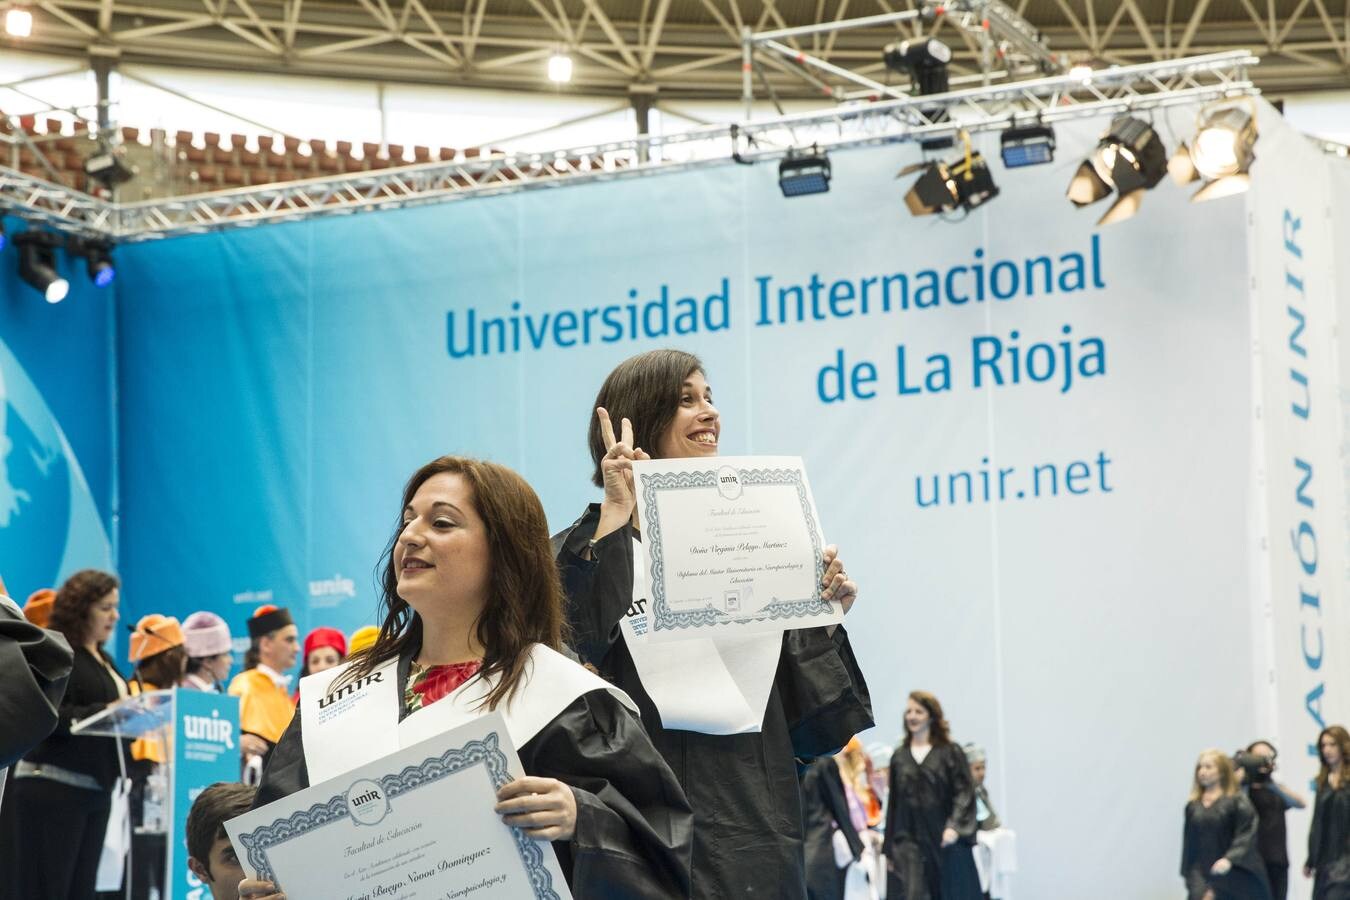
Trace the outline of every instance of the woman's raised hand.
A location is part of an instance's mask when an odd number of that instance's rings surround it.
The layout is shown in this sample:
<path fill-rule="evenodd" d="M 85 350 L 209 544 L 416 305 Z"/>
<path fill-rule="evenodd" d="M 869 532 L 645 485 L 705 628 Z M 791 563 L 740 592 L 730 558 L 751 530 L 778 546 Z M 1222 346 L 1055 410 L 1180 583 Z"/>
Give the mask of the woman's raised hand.
<path fill-rule="evenodd" d="M 838 548 L 834 545 L 828 545 L 823 552 L 824 571 L 822 578 L 822 597 L 826 600 L 841 600 L 844 614 L 847 614 L 857 597 L 857 585 L 848 576 L 838 555 Z"/>
<path fill-rule="evenodd" d="M 607 410 L 599 406 L 596 411 L 605 447 L 607 452 L 601 463 L 605 491 L 604 502 L 630 512 L 636 501 L 633 478 L 632 462 L 639 459 L 643 460 L 651 458 L 641 449 L 633 447 L 633 425 L 627 417 L 621 419 L 619 436 L 616 438 L 612 422 Z"/>
<path fill-rule="evenodd" d="M 597 540 L 620 528 L 634 517 L 636 501 L 632 464 L 636 460 L 647 460 L 651 457 L 640 448 L 633 447 L 633 426 L 628 418 L 621 419 L 619 436 L 617 440 L 608 410 L 598 406 L 596 413 L 607 454 L 600 461 L 604 485 L 604 496 L 601 506 L 601 518 L 594 536 Z"/>

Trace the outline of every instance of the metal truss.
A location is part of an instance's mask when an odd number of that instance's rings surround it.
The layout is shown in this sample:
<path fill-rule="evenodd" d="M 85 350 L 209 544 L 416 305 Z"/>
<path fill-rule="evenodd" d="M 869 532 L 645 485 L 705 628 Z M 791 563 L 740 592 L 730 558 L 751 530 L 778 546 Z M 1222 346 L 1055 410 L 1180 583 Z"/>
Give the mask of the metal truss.
<path fill-rule="evenodd" d="M 928 0 L 568 0 L 24 0 L 35 15 L 34 35 L 22 43 L 0 37 L 0 46 L 143 63 L 403 82 L 542 89 L 546 57 L 564 50 L 577 62 L 571 91 L 625 95 L 636 90 L 668 99 L 697 97 L 740 98 L 743 89 L 742 44 L 745 31 L 786 30 L 916 10 Z M 1350 12 L 1344 0 L 1194 0 L 951 0 L 936 20 L 878 21 L 866 27 L 785 38 L 784 45 L 850 72 L 885 81 L 879 48 L 898 37 L 935 34 L 949 38 L 955 53 L 952 76 L 975 75 L 988 70 L 988 45 L 960 23 L 988 20 L 992 35 L 1014 55 L 1043 62 L 1044 54 L 1102 65 L 1129 65 L 1242 48 L 1263 56 L 1258 85 L 1264 90 L 1350 87 Z M 799 68 L 777 58 L 765 75 L 784 98 L 818 98 L 851 85 L 826 71 L 814 83 L 800 77 Z"/>
<path fill-rule="evenodd" d="M 1248 53 L 1236 52 L 1098 71 L 1084 78 L 1065 75 L 933 95 L 833 106 L 827 111 L 798 114 L 728 126 L 709 126 L 681 133 L 532 154 L 505 154 L 458 162 L 441 162 L 161 200 L 112 204 L 0 167 L 0 205 L 63 230 L 124 242 L 336 214 L 392 208 L 589 181 L 642 176 L 695 167 L 774 159 L 794 148 L 813 145 L 825 150 L 873 144 L 894 143 L 1006 128 L 1011 122 L 1056 121 L 1128 111 L 1139 112 L 1256 93 L 1247 71 L 1260 61 Z"/>
<path fill-rule="evenodd" d="M 53 182 L 43 180 L 0 165 L 0 213 L 12 213 L 34 222 L 45 224 L 64 232 L 89 236 L 111 236 L 116 232 L 117 212 L 113 204 Z"/>
<path fill-rule="evenodd" d="M 745 119 L 752 118 L 754 105 L 754 74 L 758 58 L 755 51 L 765 49 L 798 66 L 800 76 L 835 100 L 897 98 L 909 96 L 909 85 L 897 86 L 884 83 L 787 44 L 783 40 L 836 34 L 842 31 L 882 25 L 908 23 L 934 23 L 933 34 L 939 21 L 955 23 L 965 41 L 981 47 L 981 75 L 957 77 L 956 83 L 978 81 L 989 84 L 998 68 L 1000 78 L 1012 78 L 1028 72 L 1049 74 L 1069 69 L 1068 57 L 1053 55 L 1033 26 L 1000 0 L 927 0 L 921 8 L 852 19 L 838 19 L 834 21 L 756 33 L 746 29 L 742 39 L 742 100 Z M 806 69 L 862 86 L 863 90 L 850 93 L 808 73 Z M 774 86 L 764 79 L 771 92 Z"/>

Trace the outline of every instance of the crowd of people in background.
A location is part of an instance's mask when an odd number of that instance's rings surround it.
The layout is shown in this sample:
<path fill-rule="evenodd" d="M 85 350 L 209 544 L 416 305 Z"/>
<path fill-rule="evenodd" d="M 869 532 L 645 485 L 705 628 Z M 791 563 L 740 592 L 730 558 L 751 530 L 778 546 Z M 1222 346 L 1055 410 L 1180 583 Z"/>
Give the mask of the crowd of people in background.
<path fill-rule="evenodd" d="M 197 822 L 196 831 L 218 833 L 192 861 L 193 870 L 209 884 L 212 870 L 228 869 L 233 881 L 214 896 L 235 898 L 234 888 L 242 877 L 220 823 L 247 809 L 260 774 L 262 759 L 289 725 L 297 695 L 289 689 L 298 649 L 297 630 L 287 609 L 269 605 L 260 607 L 243 623 L 250 641 L 241 673 L 228 680 L 235 663 L 234 640 L 229 624 L 213 612 L 197 611 L 182 620 L 161 614 L 143 615 L 127 635 L 128 672 L 105 649 L 120 620 L 120 582 L 114 574 L 86 569 L 74 574 L 58 589 L 42 589 L 31 594 L 21 611 L 30 624 L 62 634 L 75 653 L 55 732 L 15 764 L 0 812 L 0 898 L 93 897 L 104 846 L 122 829 L 107 829 L 115 793 L 124 777 L 128 788 L 123 807 L 130 819 L 131 855 L 139 863 L 123 869 L 134 899 L 166 894 L 162 879 L 166 837 L 163 817 L 165 746 L 153 735 L 128 742 L 123 762 L 113 738 L 72 736 L 70 725 L 130 697 L 171 687 L 231 694 L 240 698 L 241 784 L 220 786 L 198 803 L 215 818 L 213 830 Z M 314 629 L 303 642 L 302 676 L 339 665 L 349 653 L 371 647 L 378 630 L 368 625 L 348 636 L 329 626 Z M 106 895 L 126 897 L 126 884 Z"/>
<path fill-rule="evenodd" d="M 1217 748 L 1203 751 L 1196 762 L 1192 786 L 1184 814 L 1181 873 L 1189 900 L 1284 900 L 1289 894 L 1289 861 L 1286 816 L 1288 809 L 1307 807 L 1304 796 L 1274 778 L 1278 753 L 1271 741 L 1258 740 L 1230 756 Z M 1343 726 L 1333 725 L 1320 732 L 1316 745 L 1320 762 L 1303 875 L 1313 881 L 1312 900 L 1350 900 L 1350 785 L 1345 765 L 1350 755 L 1350 735 Z"/>
<path fill-rule="evenodd" d="M 30 754 L 16 770 L 15 789 L 5 801 L 5 867 L 15 875 L 0 897 L 91 896 L 111 798 L 119 770 L 112 738 L 71 738 L 68 724 L 121 699 L 169 687 L 225 693 L 240 697 L 241 782 L 214 785 L 197 798 L 187 822 L 189 867 L 217 898 L 237 898 L 236 887 L 243 874 L 223 829 L 223 822 L 246 811 L 254 801 L 262 761 L 287 731 L 299 695 L 290 673 L 299 663 L 301 677 L 333 668 L 374 646 L 381 630 L 367 625 L 348 635 L 328 626 L 313 629 L 302 640 L 288 608 L 260 605 L 242 624 L 249 641 L 242 668 L 232 679 L 235 640 L 228 622 L 210 611 L 196 611 L 182 620 L 156 613 L 142 617 L 129 633 L 127 676 L 104 647 L 119 622 L 119 581 L 109 573 L 87 570 L 73 576 L 58 590 L 38 591 L 23 608 L 32 623 L 62 632 L 76 650 L 76 673 L 62 706 L 65 726 Z M 979 746 L 955 744 L 938 698 L 917 690 L 910 695 L 904 717 L 905 734 L 899 746 L 863 746 L 856 736 L 838 753 L 816 759 L 801 771 L 806 881 L 811 899 L 971 900 L 1000 896 L 986 871 L 978 871 L 978 833 L 1002 830 L 984 782 L 987 758 Z M 142 738 L 129 746 L 133 825 L 147 825 L 145 797 L 166 757 L 157 740 Z M 165 835 L 135 828 L 139 841 L 132 854 L 147 862 L 130 871 L 132 897 L 148 897 L 159 885 Z M 18 824 L 25 810 L 54 803 L 79 814 L 75 841 Z M 19 859 L 41 860 L 45 851 L 53 865 L 19 865 Z"/>
<path fill-rule="evenodd" d="M 957 744 L 938 698 L 925 690 L 910 693 L 904 716 L 904 734 L 897 747 L 876 743 L 865 749 L 856 736 L 837 754 L 810 762 L 802 776 L 808 891 L 811 900 L 990 900 L 1011 895 L 1010 879 L 1016 869 L 1015 836 L 999 819 L 986 786 L 987 754 L 975 743 Z"/>
<path fill-rule="evenodd" d="M 634 564 L 642 536 L 632 469 L 638 459 L 714 457 L 722 423 L 699 359 L 664 349 L 633 357 L 616 367 L 601 386 L 587 430 L 592 480 L 604 496 L 550 542 L 541 501 L 521 476 L 495 463 L 443 456 L 418 469 L 405 485 L 399 521 L 381 563 L 379 622 L 350 634 L 320 626 L 302 638 L 288 608 L 264 604 L 241 623 L 248 647 L 233 679 L 235 631 L 212 612 L 143 615 L 129 631 L 127 674 L 105 648 L 120 622 L 120 580 L 109 573 L 88 569 L 31 596 L 22 613 L 35 627 L 25 640 L 69 661 L 59 702 L 35 691 L 33 707 L 51 706 L 48 735 L 14 762 L 0 812 L 0 900 L 94 897 L 106 844 L 116 834 L 136 835 L 129 850 L 140 863 L 117 877 L 134 898 L 160 894 L 166 838 L 162 819 L 164 743 L 148 736 L 120 748 L 117 739 L 73 734 L 71 725 L 132 697 L 167 688 L 225 692 L 240 698 L 240 782 L 214 785 L 199 794 L 186 821 L 189 867 L 217 900 L 282 898 L 273 884 L 245 879 L 222 826 L 243 811 L 307 788 L 312 767 L 296 710 L 318 675 L 338 668 L 320 690 L 385 671 L 398 682 L 397 702 L 374 711 L 392 726 L 470 685 L 482 686 L 484 709 L 561 697 L 516 744 L 525 775 L 498 790 L 501 820 L 553 845 L 575 895 L 654 898 L 766 896 L 794 900 L 1000 900 L 1016 867 L 1015 836 L 999 818 L 986 785 L 987 756 L 979 745 L 957 743 L 938 697 L 918 689 L 908 695 L 899 745 L 864 748 L 856 736 L 873 726 L 870 692 L 840 623 L 750 636 L 773 664 L 764 670 L 766 707 L 758 730 L 664 726 L 663 717 L 692 701 L 649 696 L 640 663 L 678 670 L 695 682 L 704 674 L 681 656 L 680 642 L 629 647 L 622 621 L 643 599 Z M 1289 879 L 1284 813 L 1306 801 L 1274 779 L 1276 748 L 1261 740 L 1232 758 L 1216 750 L 1201 754 L 1185 814 L 1182 873 L 1189 900 L 1284 897 Z M 1306 867 L 1317 900 L 1350 900 L 1350 733 L 1333 725 L 1317 739 L 1321 758 Z M 834 546 L 824 549 L 819 592 L 847 613 L 859 593 Z M 338 726 L 319 715 L 303 725 L 321 747 Z M 569 685 L 567 692 L 531 690 L 535 672 Z M 123 807 L 137 828 L 108 827 Z M 688 690 L 693 703 L 709 702 L 708 689 Z M 24 654 L 25 675 L 41 667 Z"/>
<path fill-rule="evenodd" d="M 224 618 L 203 610 L 183 619 L 155 614 L 143 616 L 129 632 L 127 674 L 105 648 L 119 621 L 119 581 L 109 573 L 86 569 L 73 575 L 59 588 L 36 591 L 22 609 L 30 623 L 62 633 L 76 653 L 56 732 L 16 764 L 0 818 L 0 867 L 10 874 L 0 885 L 0 897 L 91 896 L 113 794 L 122 770 L 112 738 L 72 738 L 69 724 L 130 696 L 174 686 L 236 695 L 241 701 L 241 783 L 215 785 L 198 798 L 188 822 L 189 866 L 217 897 L 233 898 L 242 874 L 222 824 L 253 803 L 262 760 L 284 734 L 299 696 L 289 673 L 299 662 L 301 677 L 336 667 L 375 644 L 380 629 L 367 625 L 348 635 L 330 627 L 316 627 L 301 641 L 289 609 L 262 605 L 242 624 L 249 640 L 243 670 L 227 681 L 235 661 L 233 633 Z M 814 759 L 801 772 L 806 882 L 811 900 L 977 900 L 1000 897 L 999 878 L 1016 869 L 1012 846 L 985 784 L 987 756 L 976 744 L 956 745 L 939 700 L 929 692 L 915 691 L 908 697 L 900 745 L 863 745 L 855 736 L 839 753 Z M 1262 739 L 1231 755 L 1213 748 L 1200 754 L 1184 816 L 1181 872 L 1188 900 L 1284 900 L 1290 883 L 1286 810 L 1308 806 L 1306 798 L 1275 778 L 1277 749 Z M 1336 724 L 1318 735 L 1319 766 L 1304 875 L 1313 880 L 1313 900 L 1350 900 L 1350 732 Z M 147 825 L 147 796 L 155 792 L 165 748 L 152 737 L 129 745 L 130 814 L 134 825 Z M 135 829 L 134 855 L 151 863 L 128 871 L 133 897 L 158 891 L 165 837 L 151 829 Z M 58 815 L 23 816 L 25 810 L 41 809 Z"/>

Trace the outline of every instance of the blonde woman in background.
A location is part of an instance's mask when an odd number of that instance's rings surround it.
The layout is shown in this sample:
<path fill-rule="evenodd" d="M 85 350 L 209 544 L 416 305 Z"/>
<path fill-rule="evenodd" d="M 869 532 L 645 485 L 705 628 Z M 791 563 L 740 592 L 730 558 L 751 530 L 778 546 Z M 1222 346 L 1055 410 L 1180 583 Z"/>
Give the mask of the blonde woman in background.
<path fill-rule="evenodd" d="M 855 736 L 839 754 L 814 760 L 802 777 L 802 790 L 807 890 L 808 900 L 870 900 L 877 897 L 885 875 L 884 864 L 880 863 L 881 836 L 875 829 L 882 821 L 882 782 Z"/>
<path fill-rule="evenodd" d="M 1184 815 L 1183 846 L 1181 873 L 1186 886 L 1188 900 L 1269 900 L 1270 892 L 1264 865 L 1257 848 L 1257 821 L 1255 809 L 1239 788 L 1232 763 L 1228 756 L 1215 748 L 1201 752 L 1195 767 L 1192 787 Z"/>

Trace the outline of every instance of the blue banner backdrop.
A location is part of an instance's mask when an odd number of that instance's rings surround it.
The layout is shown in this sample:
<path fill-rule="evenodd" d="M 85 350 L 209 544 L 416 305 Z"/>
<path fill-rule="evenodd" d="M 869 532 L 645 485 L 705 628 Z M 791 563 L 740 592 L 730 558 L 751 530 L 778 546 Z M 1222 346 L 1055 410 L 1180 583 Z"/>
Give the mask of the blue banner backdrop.
<path fill-rule="evenodd" d="M 1195 205 L 1170 180 L 1149 193 L 1135 219 L 1096 233 L 1103 205 L 1076 211 L 1062 198 L 1067 179 L 1106 123 L 1061 126 L 1055 164 L 1010 172 L 997 163 L 997 136 L 982 141 L 1003 194 L 960 222 L 909 216 L 894 172 L 918 157 L 913 146 L 836 153 L 830 193 L 785 201 L 770 165 L 722 168 L 123 247 L 118 325 L 123 570 L 129 612 L 216 610 L 242 635 L 245 616 L 261 601 L 292 606 L 303 631 L 323 623 L 349 630 L 374 618 L 373 570 L 397 520 L 401 483 L 418 465 L 443 452 L 485 456 L 518 468 L 539 490 L 555 528 L 568 524 L 592 498 L 584 436 L 596 389 L 614 363 L 641 350 L 675 345 L 702 355 L 723 419 L 722 452 L 799 454 L 806 459 L 827 539 L 838 543 L 862 594 L 847 624 L 874 693 L 878 740 L 895 740 L 907 691 L 927 688 L 943 699 L 957 739 L 987 745 L 994 802 L 1020 836 L 1018 891 L 1033 897 L 1087 896 L 1152 897 L 1176 891 L 1181 814 L 1198 751 L 1244 744 L 1256 736 L 1252 537 L 1253 368 L 1244 200 Z M 1155 121 L 1168 137 L 1188 134 L 1192 113 L 1175 109 Z"/>
<path fill-rule="evenodd" d="M 13 239 L 25 229 L 14 217 L 2 221 L 8 239 L 0 256 L 0 575 L 19 604 L 36 589 L 55 586 L 79 567 L 111 568 L 115 494 L 113 441 L 115 409 L 112 338 L 113 292 L 92 287 L 80 262 L 58 254 L 60 269 L 72 284 L 68 299 L 53 305 L 18 278 L 18 251 Z"/>

